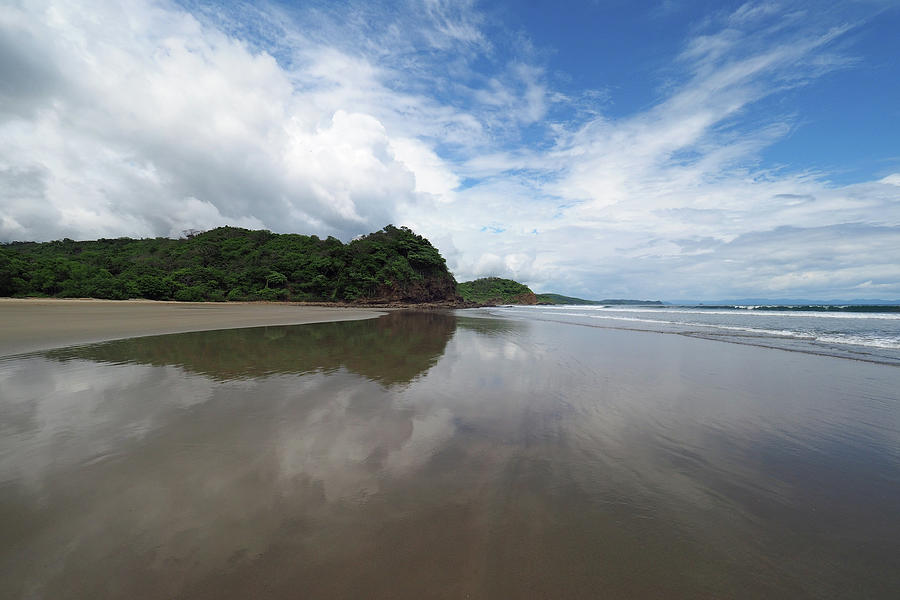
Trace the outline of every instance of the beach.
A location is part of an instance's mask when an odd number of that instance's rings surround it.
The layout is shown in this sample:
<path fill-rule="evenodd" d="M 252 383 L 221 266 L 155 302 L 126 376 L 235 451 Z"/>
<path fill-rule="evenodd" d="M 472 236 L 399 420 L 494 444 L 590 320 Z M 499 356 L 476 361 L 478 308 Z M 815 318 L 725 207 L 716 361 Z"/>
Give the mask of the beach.
<path fill-rule="evenodd" d="M 285 325 L 373 318 L 385 313 L 378 310 L 279 303 L 196 303 L 137 300 L 120 301 L 88 299 L 22 299 L 0 298 L 0 356 L 4 356 L 71 345 L 150 335 L 271 325 Z"/>
<path fill-rule="evenodd" d="M 538 320 L 529 315 L 503 319 L 480 311 L 395 311 L 376 319 L 206 331 L 123 339 L 9 357 L 0 362 L 0 510 L 0 596 L 15 598 L 283 598 L 299 593 L 312 598 L 846 598 L 894 598 L 900 582 L 900 444 L 900 370 L 896 366 L 648 331 L 633 331 Z"/>

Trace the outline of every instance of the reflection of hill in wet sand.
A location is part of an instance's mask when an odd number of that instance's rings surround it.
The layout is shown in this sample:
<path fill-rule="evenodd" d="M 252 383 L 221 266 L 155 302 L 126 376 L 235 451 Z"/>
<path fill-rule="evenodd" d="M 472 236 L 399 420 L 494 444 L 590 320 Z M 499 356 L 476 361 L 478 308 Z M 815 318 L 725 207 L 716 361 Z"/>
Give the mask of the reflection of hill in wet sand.
<path fill-rule="evenodd" d="M 159 366 L 172 365 L 219 380 L 237 379 L 284 373 L 297 374 L 320 370 L 330 371 L 341 367 L 386 385 L 408 382 L 434 365 L 443 353 L 456 327 L 456 316 L 441 312 L 394 312 L 377 319 L 197 332 L 121 340 L 49 351 L 44 355 L 55 360 L 86 359 L 101 362 L 147 364 Z"/>

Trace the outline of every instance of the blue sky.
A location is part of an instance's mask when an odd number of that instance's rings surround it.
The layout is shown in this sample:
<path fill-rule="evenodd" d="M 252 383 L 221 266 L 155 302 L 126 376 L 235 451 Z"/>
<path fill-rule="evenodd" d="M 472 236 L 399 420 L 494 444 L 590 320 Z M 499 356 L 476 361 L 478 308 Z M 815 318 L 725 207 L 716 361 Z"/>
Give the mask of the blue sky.
<path fill-rule="evenodd" d="M 351 238 L 391 223 L 407 225 L 436 243 L 459 280 L 488 275 L 512 276 L 536 289 L 589 297 L 692 298 L 762 297 L 900 298 L 900 54 L 900 2 L 871 0 L 840 2 L 721 2 L 657 1 L 488 2 L 435 0 L 263 3 L 131 0 L 120 2 L 29 0 L 0 6 L 0 218 L 0 240 L 172 235 L 225 224 Z"/>

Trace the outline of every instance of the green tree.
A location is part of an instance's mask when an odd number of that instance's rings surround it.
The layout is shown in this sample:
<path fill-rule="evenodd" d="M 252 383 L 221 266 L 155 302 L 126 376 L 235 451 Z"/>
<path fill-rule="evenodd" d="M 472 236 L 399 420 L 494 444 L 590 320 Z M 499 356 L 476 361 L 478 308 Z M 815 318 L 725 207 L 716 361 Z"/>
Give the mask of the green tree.
<path fill-rule="evenodd" d="M 270 271 L 268 275 L 266 275 L 266 288 L 273 287 L 282 287 L 287 284 L 287 277 L 281 273 L 274 271 Z"/>

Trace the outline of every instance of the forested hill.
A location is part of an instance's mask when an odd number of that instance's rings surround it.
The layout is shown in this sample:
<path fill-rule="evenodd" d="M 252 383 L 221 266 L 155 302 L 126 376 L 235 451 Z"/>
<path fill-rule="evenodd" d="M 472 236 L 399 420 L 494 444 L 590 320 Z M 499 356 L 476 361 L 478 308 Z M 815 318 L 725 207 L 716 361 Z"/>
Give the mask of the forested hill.
<path fill-rule="evenodd" d="M 537 300 L 535 295 L 530 288 L 513 280 L 496 277 L 488 277 L 461 283 L 457 286 L 458 293 L 465 301 L 486 304 L 535 304 Z"/>
<path fill-rule="evenodd" d="M 188 301 L 261 300 L 401 302 L 444 302 L 457 300 L 456 283 L 442 256 L 430 242 L 407 228 L 391 226 L 344 244 L 339 239 L 223 227 L 177 240 L 166 238 L 140 239 L 122 238 L 91 241 L 16 242 L 0 245 L 0 296 L 23 296 L 88 297 L 116 299 L 139 298 Z"/>

